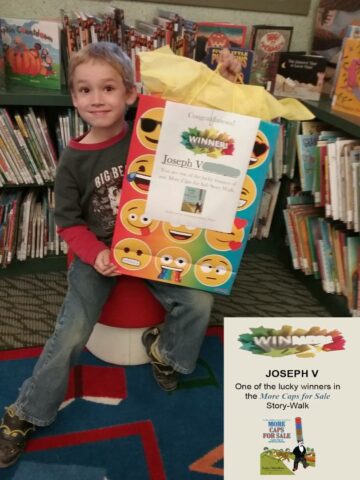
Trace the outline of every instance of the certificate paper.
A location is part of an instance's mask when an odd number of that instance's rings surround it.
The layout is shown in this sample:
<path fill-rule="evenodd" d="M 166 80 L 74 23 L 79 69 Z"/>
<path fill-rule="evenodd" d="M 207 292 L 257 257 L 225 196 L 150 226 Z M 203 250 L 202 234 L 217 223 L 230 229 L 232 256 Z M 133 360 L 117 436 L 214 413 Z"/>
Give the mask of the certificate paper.
<path fill-rule="evenodd" d="M 226 318 L 224 323 L 225 329 L 224 354 L 225 358 L 224 393 L 225 450 L 224 459 L 225 480 L 237 480 L 241 478 L 248 480 L 260 479 L 270 475 L 289 475 L 303 479 L 332 480 L 356 478 L 359 460 L 358 435 L 360 425 L 359 408 L 359 388 L 358 370 L 360 351 L 358 347 L 360 324 L 355 318 Z"/>
<path fill-rule="evenodd" d="M 166 105 L 152 173 L 152 178 L 147 200 L 146 215 L 152 218 L 177 224 L 226 232 L 231 232 L 240 194 L 249 164 L 260 121 L 260 119 L 211 109 L 176 103 L 168 101 Z"/>

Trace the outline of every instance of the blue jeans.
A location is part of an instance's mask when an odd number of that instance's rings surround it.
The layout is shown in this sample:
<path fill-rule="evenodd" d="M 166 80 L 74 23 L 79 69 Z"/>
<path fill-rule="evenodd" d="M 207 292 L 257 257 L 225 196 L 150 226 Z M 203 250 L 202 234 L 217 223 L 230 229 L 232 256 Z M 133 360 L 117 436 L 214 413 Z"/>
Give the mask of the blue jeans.
<path fill-rule="evenodd" d="M 96 272 L 95 268 L 75 258 L 70 267 L 68 273 L 68 290 L 58 316 L 54 331 L 48 340 L 35 366 L 31 377 L 25 380 L 20 390 L 19 395 L 13 406 L 18 416 L 38 426 L 46 426 L 53 422 L 66 393 L 70 368 L 75 364 L 87 341 L 101 313 L 102 308 L 117 280 L 117 277 L 106 277 Z M 211 294 L 204 292 L 174 285 L 158 282 L 147 281 L 148 286 L 167 312 L 159 340 L 159 350 L 168 364 L 181 373 L 191 373 L 194 369 L 208 324 L 213 300 Z"/>

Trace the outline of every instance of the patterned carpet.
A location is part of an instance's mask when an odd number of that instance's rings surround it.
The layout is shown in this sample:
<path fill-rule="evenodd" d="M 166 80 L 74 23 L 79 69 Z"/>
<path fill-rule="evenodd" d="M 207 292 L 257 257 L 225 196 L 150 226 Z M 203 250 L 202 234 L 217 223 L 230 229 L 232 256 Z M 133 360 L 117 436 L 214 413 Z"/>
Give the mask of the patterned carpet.
<path fill-rule="evenodd" d="M 238 276 L 230 296 L 216 296 L 214 308 L 210 324 L 221 324 L 224 316 L 285 316 L 289 317 L 302 316 L 330 316 L 329 312 L 304 286 L 289 268 L 285 267 L 283 262 L 268 253 L 245 253 Z M 0 276 L 0 349 L 14 348 L 38 345 L 42 345 L 52 331 L 58 310 L 62 302 L 66 289 L 66 272 L 56 272 L 44 274 L 13 276 Z"/>

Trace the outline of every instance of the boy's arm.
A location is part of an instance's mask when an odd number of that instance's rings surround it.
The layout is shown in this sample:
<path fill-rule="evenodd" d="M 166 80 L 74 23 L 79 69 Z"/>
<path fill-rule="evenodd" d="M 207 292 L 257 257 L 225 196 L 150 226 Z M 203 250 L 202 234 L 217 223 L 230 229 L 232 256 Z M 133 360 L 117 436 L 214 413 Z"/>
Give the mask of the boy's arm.
<path fill-rule="evenodd" d="M 72 252 L 84 262 L 94 266 L 97 257 L 101 251 L 110 249 L 102 241 L 98 240 L 94 233 L 90 231 L 86 225 L 75 225 L 70 227 L 58 227 L 58 232 L 62 239 L 65 240 Z"/>

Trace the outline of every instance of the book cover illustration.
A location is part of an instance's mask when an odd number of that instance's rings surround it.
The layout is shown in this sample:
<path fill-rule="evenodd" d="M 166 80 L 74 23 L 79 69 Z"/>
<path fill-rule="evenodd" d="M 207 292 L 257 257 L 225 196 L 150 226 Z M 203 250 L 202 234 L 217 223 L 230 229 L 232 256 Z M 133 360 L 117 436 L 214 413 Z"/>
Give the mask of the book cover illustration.
<path fill-rule="evenodd" d="M 122 189 L 112 246 L 113 252 L 113 260 L 121 273 L 229 295 L 238 270 L 264 184 L 269 163 L 276 141 L 279 126 L 261 121 L 249 166 L 247 171 L 230 233 L 159 221 L 145 214 L 145 210 L 152 178 L 154 159 L 164 114 L 165 100 L 155 97 L 140 96 Z M 196 183 L 184 184 L 185 192 L 182 205 L 186 216 L 201 217 L 203 206 L 209 196 L 216 197 L 216 191 L 209 190 L 201 184 L 206 176 L 202 170 L 182 164 L 181 174 L 185 176 L 191 171 Z M 179 166 L 175 158 L 170 163 Z M 181 140 L 186 141 L 189 137 L 185 135 Z M 173 167 L 166 165 L 168 170 Z"/>
<path fill-rule="evenodd" d="M 314 33 L 312 48 L 312 52 L 318 55 L 325 56 L 329 63 L 334 65 L 338 62 L 343 40 L 346 34 L 347 28 L 350 24 L 360 22 L 360 0 L 320 0 L 316 13 Z"/>
<path fill-rule="evenodd" d="M 293 31 L 293 27 L 272 26 L 260 25 L 253 26 L 250 42 L 250 49 L 254 50 L 254 60 L 252 66 L 251 79 L 250 83 L 256 85 L 264 86 L 269 91 L 273 91 L 276 74 L 278 66 L 280 52 L 289 51 Z"/>
<path fill-rule="evenodd" d="M 244 25 L 240 25 L 222 22 L 198 22 L 197 27 L 195 53 L 195 60 L 199 61 L 203 61 L 207 53 L 209 48 L 215 47 L 220 49 L 229 48 L 244 48 L 245 44 L 247 27 Z"/>
<path fill-rule="evenodd" d="M 292 475 L 300 468 L 315 467 L 316 457 L 316 453 L 313 446 L 309 446 L 307 441 L 305 445 L 303 430 L 302 417 L 296 417 L 291 419 L 287 418 L 268 418 L 264 419 L 264 428 L 262 434 L 264 445 L 263 449 L 260 454 L 260 475 Z"/>
<path fill-rule="evenodd" d="M 275 80 L 274 95 L 281 97 L 291 97 L 300 99 L 319 100 L 322 89 L 326 66 L 326 61 L 325 57 L 309 55 L 301 55 L 288 52 L 282 52 L 279 57 L 279 64 Z"/>
<path fill-rule="evenodd" d="M 5 58 L 5 70 L 7 86 L 29 86 L 38 88 L 59 90 L 61 85 L 60 78 L 60 55 L 60 30 L 58 22 L 53 21 L 33 20 L 10 18 L 1 18 L 1 33 Z"/>
<path fill-rule="evenodd" d="M 254 51 L 250 50 L 251 49 L 230 47 L 228 49 L 238 61 L 241 65 L 241 71 L 239 76 L 236 83 L 249 84 Z M 219 47 L 209 47 L 206 55 L 202 61 L 207 65 L 213 70 L 217 69 L 219 56 L 222 49 Z"/>
<path fill-rule="evenodd" d="M 360 116 L 360 39 L 347 38 L 344 43 L 344 48 L 335 89 L 332 106 L 333 110 L 339 111 L 353 115 Z"/>

